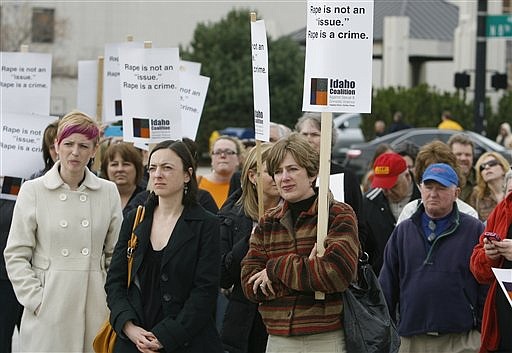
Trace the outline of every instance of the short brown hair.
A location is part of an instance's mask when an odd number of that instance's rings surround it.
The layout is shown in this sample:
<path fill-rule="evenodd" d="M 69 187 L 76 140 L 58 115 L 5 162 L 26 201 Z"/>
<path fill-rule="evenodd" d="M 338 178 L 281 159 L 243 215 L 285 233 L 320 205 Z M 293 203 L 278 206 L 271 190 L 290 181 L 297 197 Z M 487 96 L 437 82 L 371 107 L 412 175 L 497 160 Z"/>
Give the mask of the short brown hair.
<path fill-rule="evenodd" d="M 465 185 L 466 180 L 462 172 L 457 159 L 455 155 L 447 144 L 439 140 L 435 140 L 421 147 L 417 155 L 415 162 L 415 174 L 417 179 L 421 182 L 425 170 L 430 164 L 437 163 L 445 163 L 451 166 L 455 171 L 459 179 L 459 187 Z"/>
<path fill-rule="evenodd" d="M 136 172 L 135 184 L 139 184 L 142 179 L 144 172 L 144 168 L 142 163 L 142 159 L 141 152 L 132 145 L 132 144 L 124 142 L 112 144 L 108 147 L 102 159 L 101 166 L 101 174 L 103 178 L 108 179 L 108 164 L 114 159 L 118 153 L 122 159 L 133 164 L 135 168 Z"/>
<path fill-rule="evenodd" d="M 319 155 L 316 151 L 301 134 L 294 132 L 289 135 L 277 141 L 271 149 L 270 154 L 267 160 L 267 167 L 269 175 L 274 177 L 275 173 L 286 156 L 287 153 L 290 153 L 299 166 L 305 168 L 309 177 L 317 177 L 319 170 Z"/>
<path fill-rule="evenodd" d="M 452 148 L 453 144 L 458 143 L 464 145 L 469 145 L 473 148 L 471 149 L 474 150 L 474 143 L 470 136 L 466 134 L 462 133 L 458 133 L 453 135 L 449 138 L 449 139 L 447 143 L 450 148 Z"/>

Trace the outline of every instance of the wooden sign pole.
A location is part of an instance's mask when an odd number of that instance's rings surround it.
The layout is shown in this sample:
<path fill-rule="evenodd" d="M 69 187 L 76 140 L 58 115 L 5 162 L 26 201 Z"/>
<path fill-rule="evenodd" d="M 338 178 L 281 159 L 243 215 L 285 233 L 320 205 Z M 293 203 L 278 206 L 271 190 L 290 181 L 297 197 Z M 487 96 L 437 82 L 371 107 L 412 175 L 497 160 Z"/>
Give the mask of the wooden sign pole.
<path fill-rule="evenodd" d="M 102 123 L 102 117 L 103 95 L 103 78 L 104 60 L 104 56 L 99 56 L 97 62 L 97 93 L 96 100 L 97 98 L 96 107 L 96 120 L 101 129 L 103 128 Z M 100 148 L 97 149 L 92 166 L 92 171 L 99 172 L 101 168 L 101 163 L 103 155 L 103 149 L 101 145 Z"/>
<path fill-rule="evenodd" d="M 321 112 L 321 131 L 320 152 L 319 181 L 318 212 L 317 235 L 317 256 L 322 257 L 325 251 L 324 243 L 328 228 L 328 218 L 329 212 L 328 201 L 330 166 L 331 145 L 332 133 L 332 112 Z M 325 294 L 321 292 L 315 292 L 315 299 L 321 300 L 325 299 Z"/>
<path fill-rule="evenodd" d="M 102 126 L 103 122 L 102 116 L 103 110 L 103 94 L 104 84 L 103 79 L 104 63 L 104 59 L 103 55 L 98 57 L 97 83 L 97 87 L 96 118 L 98 125 Z M 94 171 L 99 171 L 101 167 L 101 162 L 105 148 L 100 147 L 97 151 L 95 156 L 93 165 L 92 167 Z M 133 36 L 128 34 L 127 38 L 127 42 L 133 42 Z"/>

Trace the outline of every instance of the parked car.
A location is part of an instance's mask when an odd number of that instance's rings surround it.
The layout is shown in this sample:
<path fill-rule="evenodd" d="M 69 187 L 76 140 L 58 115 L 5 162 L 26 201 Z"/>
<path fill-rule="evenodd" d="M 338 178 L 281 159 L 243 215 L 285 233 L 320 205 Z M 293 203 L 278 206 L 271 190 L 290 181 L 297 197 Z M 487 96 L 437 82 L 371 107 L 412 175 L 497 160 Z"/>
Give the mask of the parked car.
<path fill-rule="evenodd" d="M 381 143 L 387 143 L 392 147 L 396 146 L 405 141 L 410 141 L 421 147 L 431 141 L 436 140 L 447 142 L 452 135 L 461 132 L 459 131 L 438 129 L 436 128 L 412 128 L 391 133 L 362 144 L 355 144 L 351 146 L 343 160 L 334 160 L 352 170 L 358 177 L 361 180 L 364 175 L 371 167 L 370 165 L 376 149 Z M 469 135 L 473 141 L 475 146 L 474 157 L 475 162 L 481 154 L 488 151 L 495 151 L 501 154 L 510 162 L 512 162 L 512 151 L 505 148 L 494 141 L 487 138 L 472 131 L 465 131 L 464 133 Z"/>
<path fill-rule="evenodd" d="M 336 141 L 332 148 L 332 158 L 335 160 L 344 160 L 346 153 L 351 145 L 365 142 L 365 140 L 362 129 L 360 128 L 362 121 L 362 116 L 358 113 L 346 113 L 334 117 L 333 122 L 337 135 Z"/>

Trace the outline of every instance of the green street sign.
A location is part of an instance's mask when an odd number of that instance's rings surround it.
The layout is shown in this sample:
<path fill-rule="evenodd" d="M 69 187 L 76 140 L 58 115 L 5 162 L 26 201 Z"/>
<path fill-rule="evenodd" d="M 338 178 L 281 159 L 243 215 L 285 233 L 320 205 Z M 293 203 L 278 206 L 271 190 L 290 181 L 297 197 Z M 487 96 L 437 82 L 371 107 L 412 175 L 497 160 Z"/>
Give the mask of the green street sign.
<path fill-rule="evenodd" d="M 512 15 L 487 15 L 486 18 L 486 37 L 491 37 L 512 38 Z"/>

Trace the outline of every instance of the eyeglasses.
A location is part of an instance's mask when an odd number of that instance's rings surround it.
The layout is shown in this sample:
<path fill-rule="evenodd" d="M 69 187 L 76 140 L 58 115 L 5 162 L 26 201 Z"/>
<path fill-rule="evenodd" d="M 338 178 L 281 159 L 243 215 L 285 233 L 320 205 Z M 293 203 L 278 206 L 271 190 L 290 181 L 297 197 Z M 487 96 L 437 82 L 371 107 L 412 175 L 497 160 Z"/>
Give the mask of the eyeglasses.
<path fill-rule="evenodd" d="M 497 160 L 493 159 L 495 160 L 491 160 L 485 163 L 482 163 L 479 168 L 481 173 L 486 167 L 493 167 L 499 164 L 500 164 Z"/>
<path fill-rule="evenodd" d="M 237 153 L 238 152 L 228 149 L 218 149 L 220 150 L 216 150 L 212 151 L 212 155 L 216 155 L 216 156 L 224 154 L 228 156 L 236 155 Z"/>

